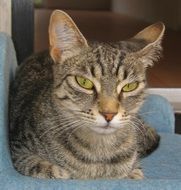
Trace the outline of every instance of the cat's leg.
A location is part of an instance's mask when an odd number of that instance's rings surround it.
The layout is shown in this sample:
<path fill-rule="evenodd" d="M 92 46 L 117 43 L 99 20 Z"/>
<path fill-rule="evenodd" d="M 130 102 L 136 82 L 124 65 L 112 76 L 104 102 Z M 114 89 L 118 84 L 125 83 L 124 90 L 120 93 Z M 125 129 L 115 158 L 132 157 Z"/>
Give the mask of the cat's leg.
<path fill-rule="evenodd" d="M 129 179 L 137 179 L 137 180 L 145 178 L 144 177 L 144 175 L 141 169 L 139 168 L 135 168 L 135 170 L 134 168 L 128 176 Z"/>
<path fill-rule="evenodd" d="M 40 178 L 54 178 L 65 179 L 69 179 L 70 177 L 70 176 L 67 171 L 60 167 L 49 162 L 50 161 L 43 160 L 37 156 L 35 155 L 21 155 L 23 156 L 19 156 L 18 159 L 13 159 L 14 165 L 17 171 L 24 175 L 29 176 Z"/>
<path fill-rule="evenodd" d="M 56 165 L 49 163 L 51 162 L 46 161 L 42 161 L 40 162 L 32 168 L 31 169 L 31 175 L 32 177 L 43 178 L 52 178 L 65 179 L 69 179 L 70 177 L 66 170 L 63 169 Z"/>
<path fill-rule="evenodd" d="M 140 156 L 145 156 L 152 152 L 158 147 L 160 139 L 160 137 L 154 128 L 151 127 L 147 124 L 143 123 L 143 125 L 139 127 L 137 138 L 138 138 L 138 152 Z"/>

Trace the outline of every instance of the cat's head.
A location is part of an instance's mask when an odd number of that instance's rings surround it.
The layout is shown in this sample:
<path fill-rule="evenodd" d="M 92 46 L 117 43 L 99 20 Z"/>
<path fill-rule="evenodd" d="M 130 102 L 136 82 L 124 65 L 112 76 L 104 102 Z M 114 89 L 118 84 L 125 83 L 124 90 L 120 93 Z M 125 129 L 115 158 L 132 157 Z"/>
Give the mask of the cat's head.
<path fill-rule="evenodd" d="M 54 97 L 64 116 L 67 120 L 74 121 L 75 126 L 87 127 L 98 133 L 107 134 L 112 133 L 132 122 L 131 118 L 139 109 L 145 97 L 146 77 L 146 68 L 152 65 L 159 57 L 161 49 L 161 40 L 163 36 L 165 28 L 163 23 L 160 22 L 149 26 L 129 40 L 111 44 L 101 43 L 89 44 L 70 17 L 66 13 L 57 10 L 53 12 L 50 21 L 49 29 L 50 49 L 50 54 L 54 62 Z"/>

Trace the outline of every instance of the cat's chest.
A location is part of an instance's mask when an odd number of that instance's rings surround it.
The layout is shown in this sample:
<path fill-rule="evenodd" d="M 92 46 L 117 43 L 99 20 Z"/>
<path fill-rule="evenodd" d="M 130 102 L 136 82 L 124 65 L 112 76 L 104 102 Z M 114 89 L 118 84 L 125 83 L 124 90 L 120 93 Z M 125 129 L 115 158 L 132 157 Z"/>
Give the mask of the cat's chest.
<path fill-rule="evenodd" d="M 104 144 L 94 144 L 94 146 L 88 146 L 88 144 L 78 142 L 72 139 L 72 141 L 58 141 L 54 142 L 48 147 L 49 151 L 49 159 L 51 156 L 51 161 L 62 167 L 69 172 L 72 178 L 86 179 L 105 178 L 124 178 L 132 169 L 137 161 L 137 155 L 135 138 L 131 136 L 120 143 L 114 143 L 114 146 L 110 146 L 110 142 L 109 144 L 106 140 Z"/>
<path fill-rule="evenodd" d="M 72 150 L 62 147 L 59 151 L 54 152 L 53 159 L 55 159 L 55 162 L 66 170 L 67 170 L 71 177 L 72 178 L 85 179 L 106 178 L 122 178 L 126 177 L 132 169 L 137 161 L 137 153 L 136 149 L 127 149 L 126 153 L 121 150 L 120 151 L 118 150 L 115 154 L 111 154 L 107 152 L 102 155 L 102 157 L 100 152 L 98 156 L 94 153 L 88 151 L 83 153 L 83 149 L 81 150 L 76 149 Z M 52 151 L 51 154 L 53 153 Z"/>
<path fill-rule="evenodd" d="M 129 175 L 129 174 L 134 167 L 137 161 L 137 155 L 136 150 L 128 159 L 128 157 L 122 160 L 120 160 L 114 163 L 109 162 L 109 163 L 104 162 L 102 163 L 74 163 L 73 167 L 69 168 L 69 171 L 72 178 L 87 179 L 110 178 L 116 178 L 114 179 L 124 178 Z"/>

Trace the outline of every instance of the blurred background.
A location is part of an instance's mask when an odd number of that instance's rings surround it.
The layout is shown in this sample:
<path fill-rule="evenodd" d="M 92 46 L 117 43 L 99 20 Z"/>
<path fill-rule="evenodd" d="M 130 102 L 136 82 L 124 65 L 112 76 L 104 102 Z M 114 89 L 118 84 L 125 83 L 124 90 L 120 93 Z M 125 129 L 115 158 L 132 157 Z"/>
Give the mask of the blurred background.
<path fill-rule="evenodd" d="M 174 88 L 181 87 L 181 61 L 180 57 L 181 51 L 181 1 L 179 0 L 130 0 L 83 0 L 34 0 L 34 51 L 38 52 L 48 48 L 48 25 L 51 12 L 56 9 L 60 9 L 66 11 L 73 19 L 87 40 L 108 41 L 117 41 L 126 39 L 134 35 L 148 25 L 158 21 L 163 21 L 166 25 L 166 33 L 164 37 L 163 44 L 164 50 L 162 59 L 151 69 L 149 69 L 148 74 L 149 86 L 151 87 Z"/>

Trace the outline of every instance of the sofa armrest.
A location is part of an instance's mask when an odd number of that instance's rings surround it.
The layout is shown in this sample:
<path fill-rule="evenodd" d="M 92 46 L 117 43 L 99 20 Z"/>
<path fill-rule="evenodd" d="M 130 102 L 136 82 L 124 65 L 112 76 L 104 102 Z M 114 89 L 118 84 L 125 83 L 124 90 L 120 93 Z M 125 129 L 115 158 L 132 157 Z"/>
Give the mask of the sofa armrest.
<path fill-rule="evenodd" d="M 8 96 L 10 80 L 13 78 L 17 64 L 15 52 L 13 44 L 11 38 L 7 35 L 3 33 L 0 33 L 0 171 L 9 167 L 12 166 L 10 158 L 9 153 L 8 140 Z"/>
<path fill-rule="evenodd" d="M 158 132 L 170 133 L 174 133 L 175 131 L 175 118 L 173 109 L 171 105 L 166 98 L 163 97 L 158 95 L 152 95 L 154 94 L 150 95 L 149 95 L 146 100 L 139 112 L 140 117 L 142 117 L 144 121 L 150 125 L 150 126 L 155 128 Z"/>

